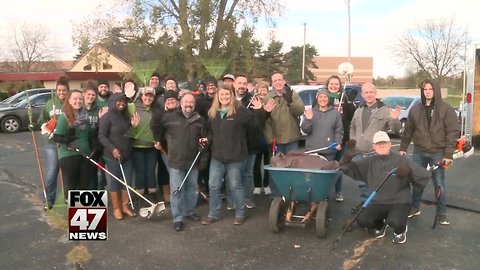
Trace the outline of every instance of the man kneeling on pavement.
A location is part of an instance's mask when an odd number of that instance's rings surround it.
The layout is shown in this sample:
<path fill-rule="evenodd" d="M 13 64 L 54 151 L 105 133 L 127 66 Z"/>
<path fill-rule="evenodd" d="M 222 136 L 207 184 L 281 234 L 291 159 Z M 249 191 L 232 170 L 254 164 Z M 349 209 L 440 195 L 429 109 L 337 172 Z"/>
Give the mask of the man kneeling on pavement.
<path fill-rule="evenodd" d="M 370 192 L 374 191 L 380 183 L 387 175 L 391 171 L 396 168 L 396 172 L 390 175 L 386 181 L 377 192 L 370 205 L 359 214 L 357 222 L 360 227 L 370 230 L 375 230 L 375 238 L 381 238 L 385 236 L 387 227 L 391 227 L 394 232 L 394 237 L 393 242 L 401 244 L 406 242 L 407 224 L 407 220 L 411 205 L 411 200 L 410 189 L 412 184 L 415 187 L 424 187 L 431 177 L 429 171 L 415 163 L 405 156 L 391 152 L 391 143 L 388 134 L 383 131 L 377 131 L 373 137 L 373 147 L 376 154 L 357 160 L 352 161 L 355 151 L 356 140 L 351 140 L 347 143 L 346 152 L 340 166 L 342 171 L 356 180 L 365 182 Z"/>

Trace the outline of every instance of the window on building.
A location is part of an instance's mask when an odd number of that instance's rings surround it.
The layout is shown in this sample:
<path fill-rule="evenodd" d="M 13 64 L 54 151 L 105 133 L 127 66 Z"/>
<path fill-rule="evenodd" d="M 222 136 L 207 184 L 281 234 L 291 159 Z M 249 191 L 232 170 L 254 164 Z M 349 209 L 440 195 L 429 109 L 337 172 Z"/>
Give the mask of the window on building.
<path fill-rule="evenodd" d="M 103 69 L 106 70 L 112 69 L 112 65 L 110 65 L 110 64 L 106 62 L 107 63 L 103 63 Z"/>
<path fill-rule="evenodd" d="M 92 66 L 93 65 L 89 64 L 85 66 L 84 65 L 83 70 L 92 70 Z"/>

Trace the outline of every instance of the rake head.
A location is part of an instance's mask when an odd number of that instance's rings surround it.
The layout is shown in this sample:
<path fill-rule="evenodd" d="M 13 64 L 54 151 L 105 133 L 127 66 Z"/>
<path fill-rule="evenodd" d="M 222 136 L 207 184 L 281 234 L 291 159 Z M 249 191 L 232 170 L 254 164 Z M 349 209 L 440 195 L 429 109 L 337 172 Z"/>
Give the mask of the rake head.
<path fill-rule="evenodd" d="M 158 202 L 160 203 L 153 204 L 149 207 L 140 208 L 139 213 L 142 218 L 146 218 L 149 219 L 153 216 L 155 215 L 158 216 L 164 212 L 166 208 L 164 202 Z"/>

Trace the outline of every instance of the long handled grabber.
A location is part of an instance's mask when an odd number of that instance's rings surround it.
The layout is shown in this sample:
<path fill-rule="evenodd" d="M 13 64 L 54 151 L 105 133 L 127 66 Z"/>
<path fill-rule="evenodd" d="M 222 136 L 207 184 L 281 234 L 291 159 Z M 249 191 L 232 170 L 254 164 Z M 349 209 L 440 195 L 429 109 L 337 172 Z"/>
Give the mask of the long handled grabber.
<path fill-rule="evenodd" d="M 174 196 L 179 193 L 188 177 L 192 169 L 195 164 L 201 153 L 201 151 L 200 149 L 197 153 L 195 158 L 186 174 L 181 184 L 172 194 L 172 196 Z"/>
<path fill-rule="evenodd" d="M 120 169 L 121 171 L 123 180 L 125 184 L 127 183 L 123 167 L 121 160 L 121 158 L 118 159 Z M 130 192 L 128 188 L 127 189 L 127 194 L 129 199 L 129 203 L 133 211 L 134 209 L 135 211 L 134 207 Z"/>
<path fill-rule="evenodd" d="M 436 187 L 435 188 L 435 195 L 434 206 L 436 206 L 437 205 L 441 195 L 443 192 L 443 188 L 440 186 Z M 443 162 L 439 162 L 434 165 L 435 166 L 430 167 L 430 164 L 428 164 L 426 169 L 429 171 L 433 171 L 439 168 L 444 166 L 446 164 Z M 432 229 L 435 229 L 436 225 L 438 221 L 438 211 L 436 211 L 436 213 L 434 217 L 434 221 L 432 225 Z"/>
<path fill-rule="evenodd" d="M 376 188 L 362 205 L 362 206 L 359 210 L 346 226 L 343 229 L 340 235 L 334 240 L 333 244 L 332 249 L 335 249 L 342 237 L 345 233 L 355 221 L 364 209 L 365 209 L 369 206 L 371 202 L 385 182 L 388 180 L 391 175 L 396 173 L 398 169 L 399 170 L 404 170 L 400 173 L 403 175 L 408 175 L 409 171 L 407 173 L 407 170 L 411 170 L 410 168 L 401 167 L 399 168 L 395 168 L 388 172 L 387 174 L 378 185 Z"/>
<path fill-rule="evenodd" d="M 43 194 L 45 202 L 44 206 L 44 210 L 51 209 L 52 206 L 48 204 L 48 200 L 47 196 L 46 187 L 43 171 L 41 163 L 39 156 L 39 152 L 35 133 L 33 129 L 33 116 L 29 95 L 27 90 L 27 93 L 26 98 L 28 103 L 27 112 L 29 120 L 29 129 L 31 130 L 32 140 L 33 143 L 35 156 L 41 181 Z"/>
<path fill-rule="evenodd" d="M 331 149 L 332 149 L 336 148 L 338 144 L 337 143 L 333 143 L 329 145 L 329 146 L 317 149 L 310 150 L 305 152 L 305 154 L 310 154 L 315 153 L 326 150 Z"/>
<path fill-rule="evenodd" d="M 149 219 L 150 218 L 154 215 L 157 215 L 161 213 L 166 209 L 165 206 L 164 202 L 159 202 L 155 204 L 146 198 L 140 193 L 131 187 L 105 168 L 105 167 L 100 164 L 91 158 L 87 155 L 83 153 L 77 148 L 75 148 L 75 152 L 76 151 L 81 155 L 86 158 L 100 169 L 107 173 L 108 174 L 123 185 L 145 201 L 151 205 L 148 207 L 140 208 L 139 213 L 141 217 Z"/>

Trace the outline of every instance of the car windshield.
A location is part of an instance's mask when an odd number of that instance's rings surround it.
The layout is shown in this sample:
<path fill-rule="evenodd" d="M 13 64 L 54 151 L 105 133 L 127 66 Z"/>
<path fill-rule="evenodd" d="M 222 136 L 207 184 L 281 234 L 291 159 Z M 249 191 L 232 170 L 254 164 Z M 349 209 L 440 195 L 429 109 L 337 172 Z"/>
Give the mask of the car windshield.
<path fill-rule="evenodd" d="M 409 107 L 413 100 L 413 98 L 407 97 L 385 97 L 382 101 L 385 105 L 391 108 L 395 108 L 398 104 L 400 106 L 402 110 L 406 110 Z"/>
<path fill-rule="evenodd" d="M 14 103 L 17 103 L 23 99 L 19 98 L 21 99 L 18 98 L 22 96 L 23 95 L 25 94 L 19 93 L 18 93 L 14 95 L 9 97 L 1 102 L 4 103 L 12 103 L 14 100 Z"/>

